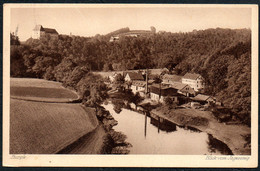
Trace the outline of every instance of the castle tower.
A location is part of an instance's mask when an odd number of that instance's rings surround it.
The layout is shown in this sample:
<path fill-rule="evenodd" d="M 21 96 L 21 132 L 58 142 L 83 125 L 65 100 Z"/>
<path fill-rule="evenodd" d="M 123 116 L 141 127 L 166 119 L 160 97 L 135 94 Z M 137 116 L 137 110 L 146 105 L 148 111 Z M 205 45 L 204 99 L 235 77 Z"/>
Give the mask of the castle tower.
<path fill-rule="evenodd" d="M 34 39 L 40 39 L 40 38 L 44 33 L 44 27 L 43 29 L 42 25 L 36 25 L 34 29 L 33 28 L 32 37 Z"/>

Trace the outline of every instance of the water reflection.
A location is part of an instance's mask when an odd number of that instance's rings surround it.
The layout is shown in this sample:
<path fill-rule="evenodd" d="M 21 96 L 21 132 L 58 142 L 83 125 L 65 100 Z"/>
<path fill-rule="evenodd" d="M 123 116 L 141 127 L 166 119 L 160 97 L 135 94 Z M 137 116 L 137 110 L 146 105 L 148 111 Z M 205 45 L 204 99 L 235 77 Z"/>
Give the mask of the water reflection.
<path fill-rule="evenodd" d="M 208 143 L 209 151 L 212 153 L 216 153 L 216 151 L 220 151 L 222 153 L 220 154 L 227 155 L 233 155 L 232 151 L 229 149 L 227 145 L 220 141 L 216 139 L 211 135 L 209 135 L 208 138 Z"/>
<path fill-rule="evenodd" d="M 161 118 L 159 119 L 151 118 L 150 120 L 150 124 L 151 124 L 159 129 L 159 130 L 167 132 L 167 133 L 176 131 L 176 125 L 168 121 Z"/>
<path fill-rule="evenodd" d="M 124 133 L 127 137 L 127 141 L 134 145 L 130 149 L 130 154 L 161 154 L 192 155 L 215 154 L 232 154 L 226 145 L 220 141 L 218 141 L 211 136 L 206 133 L 200 131 L 196 129 L 184 128 L 178 126 L 168 121 L 161 118 L 152 118 L 144 114 L 140 114 L 136 112 L 129 110 L 123 108 L 120 114 L 116 114 L 116 113 L 113 109 L 113 105 L 109 104 L 104 106 L 113 116 L 118 122 L 118 125 L 114 127 L 115 131 L 120 131 Z"/>

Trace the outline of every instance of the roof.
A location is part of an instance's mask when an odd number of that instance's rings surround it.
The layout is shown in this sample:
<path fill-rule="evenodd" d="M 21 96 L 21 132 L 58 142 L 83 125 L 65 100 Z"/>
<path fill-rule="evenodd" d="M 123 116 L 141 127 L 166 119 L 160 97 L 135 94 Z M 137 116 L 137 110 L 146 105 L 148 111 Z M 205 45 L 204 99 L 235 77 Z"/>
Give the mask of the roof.
<path fill-rule="evenodd" d="M 144 78 L 141 73 L 129 72 L 125 75 L 127 75 L 128 74 L 131 80 L 144 80 Z"/>
<path fill-rule="evenodd" d="M 45 33 L 47 33 L 58 34 L 58 32 L 54 29 L 48 28 L 44 28 Z"/>
<path fill-rule="evenodd" d="M 168 96 L 178 95 L 177 90 L 177 89 L 167 86 L 158 84 L 153 84 L 150 88 L 150 92 L 153 93 L 158 94 L 159 96 L 160 92 L 162 96 L 166 96 L 170 95 Z"/>
<path fill-rule="evenodd" d="M 205 101 L 206 101 L 210 98 L 215 99 L 210 96 L 201 94 L 199 94 L 193 98 L 194 100 Z"/>
<path fill-rule="evenodd" d="M 182 76 L 177 75 L 173 75 L 165 74 L 163 77 L 164 80 L 168 80 L 176 82 L 181 82 Z"/>
<path fill-rule="evenodd" d="M 149 69 L 150 73 L 156 75 L 161 75 L 162 73 L 162 72 L 166 71 L 166 72 L 170 71 L 166 68 L 160 68 L 158 69 Z"/>
<path fill-rule="evenodd" d="M 133 85 L 140 87 L 145 87 L 146 86 L 146 82 L 144 81 L 133 81 L 132 84 Z"/>
<path fill-rule="evenodd" d="M 42 25 L 36 25 L 34 29 L 32 30 L 35 31 L 43 31 L 47 33 L 58 34 L 58 33 L 55 29 L 49 28 L 43 28 Z"/>
<path fill-rule="evenodd" d="M 140 35 L 149 34 L 153 33 L 149 30 L 134 30 L 127 32 L 118 34 L 112 37 L 120 36 L 124 36 L 135 35 Z"/>
<path fill-rule="evenodd" d="M 190 73 L 187 73 L 182 77 L 185 79 L 190 79 L 195 80 L 202 75 L 198 74 Z"/>
<path fill-rule="evenodd" d="M 186 84 L 181 83 L 177 82 L 175 82 L 171 84 L 170 87 L 172 87 L 176 89 L 181 90 L 188 85 Z"/>

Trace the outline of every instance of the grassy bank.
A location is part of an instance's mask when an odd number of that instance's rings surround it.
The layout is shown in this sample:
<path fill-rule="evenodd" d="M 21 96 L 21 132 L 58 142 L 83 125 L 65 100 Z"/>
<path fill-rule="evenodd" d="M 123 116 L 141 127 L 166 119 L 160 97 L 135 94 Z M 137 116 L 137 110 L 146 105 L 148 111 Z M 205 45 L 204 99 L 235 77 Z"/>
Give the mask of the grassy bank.
<path fill-rule="evenodd" d="M 178 125 L 192 127 L 212 135 L 215 138 L 225 143 L 231 150 L 235 155 L 251 155 L 251 148 L 246 137 L 250 136 L 251 132 L 250 128 L 244 125 L 227 125 L 223 123 L 219 123 L 212 113 L 208 111 L 202 111 L 194 109 L 172 109 L 170 110 L 164 107 L 158 108 L 151 111 L 151 113 L 164 118 Z"/>
<path fill-rule="evenodd" d="M 61 84 L 56 82 L 37 79 L 19 78 L 11 78 L 10 122 L 10 154 L 54 154 L 79 141 L 82 137 L 86 137 L 84 143 L 76 147 L 70 148 L 68 153 L 85 154 L 99 153 L 102 148 L 103 144 L 104 129 L 99 126 L 99 122 L 97 119 L 95 109 L 86 107 L 79 103 L 60 103 L 63 102 L 68 102 L 71 100 L 79 98 L 76 93 L 70 90 L 64 88 Z"/>

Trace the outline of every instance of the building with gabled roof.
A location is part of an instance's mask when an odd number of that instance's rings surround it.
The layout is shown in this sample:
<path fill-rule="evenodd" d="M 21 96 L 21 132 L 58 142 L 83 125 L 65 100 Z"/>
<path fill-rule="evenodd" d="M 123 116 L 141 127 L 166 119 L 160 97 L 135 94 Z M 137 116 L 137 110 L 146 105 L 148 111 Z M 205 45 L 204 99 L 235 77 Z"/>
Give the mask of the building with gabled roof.
<path fill-rule="evenodd" d="M 182 76 L 176 75 L 165 74 L 162 78 L 162 83 L 167 84 L 171 84 L 177 82 L 181 83 L 182 81 Z"/>
<path fill-rule="evenodd" d="M 204 81 L 203 77 L 199 74 L 191 73 L 186 73 L 182 78 L 182 82 L 183 84 L 187 84 L 196 91 L 199 91 L 203 89 L 204 87 Z"/>
<path fill-rule="evenodd" d="M 139 81 L 137 80 L 141 81 L 144 81 L 144 79 L 143 75 L 139 72 L 127 72 L 125 76 L 125 81 L 131 82 L 132 81 Z"/>
<path fill-rule="evenodd" d="M 195 94 L 195 90 L 194 92 L 193 88 L 191 88 L 188 84 L 184 84 L 179 82 L 175 82 L 171 84 L 170 83 L 170 87 L 174 87 L 173 88 L 177 89 L 179 94 L 182 94 L 186 96 L 192 96 L 190 95 L 194 96 Z"/>
<path fill-rule="evenodd" d="M 163 103 L 164 103 L 164 101 L 167 96 L 171 97 L 175 97 L 175 101 L 179 100 L 176 98 L 179 96 L 177 92 L 178 90 L 174 88 L 167 85 L 159 84 L 152 84 L 154 85 L 150 86 L 150 96 L 151 100 L 157 101 Z"/>
<path fill-rule="evenodd" d="M 206 95 L 200 94 L 199 94 L 192 99 L 195 101 L 197 101 L 201 103 L 215 103 L 216 101 L 216 99 L 214 97 Z"/>
<path fill-rule="evenodd" d="M 56 37 L 54 38 L 58 37 L 59 34 L 58 33 L 56 30 L 56 29 L 49 28 L 45 28 L 41 25 L 36 25 L 34 29 L 33 28 L 32 37 L 34 39 L 39 39 L 44 36 L 49 35 L 52 37 Z"/>

